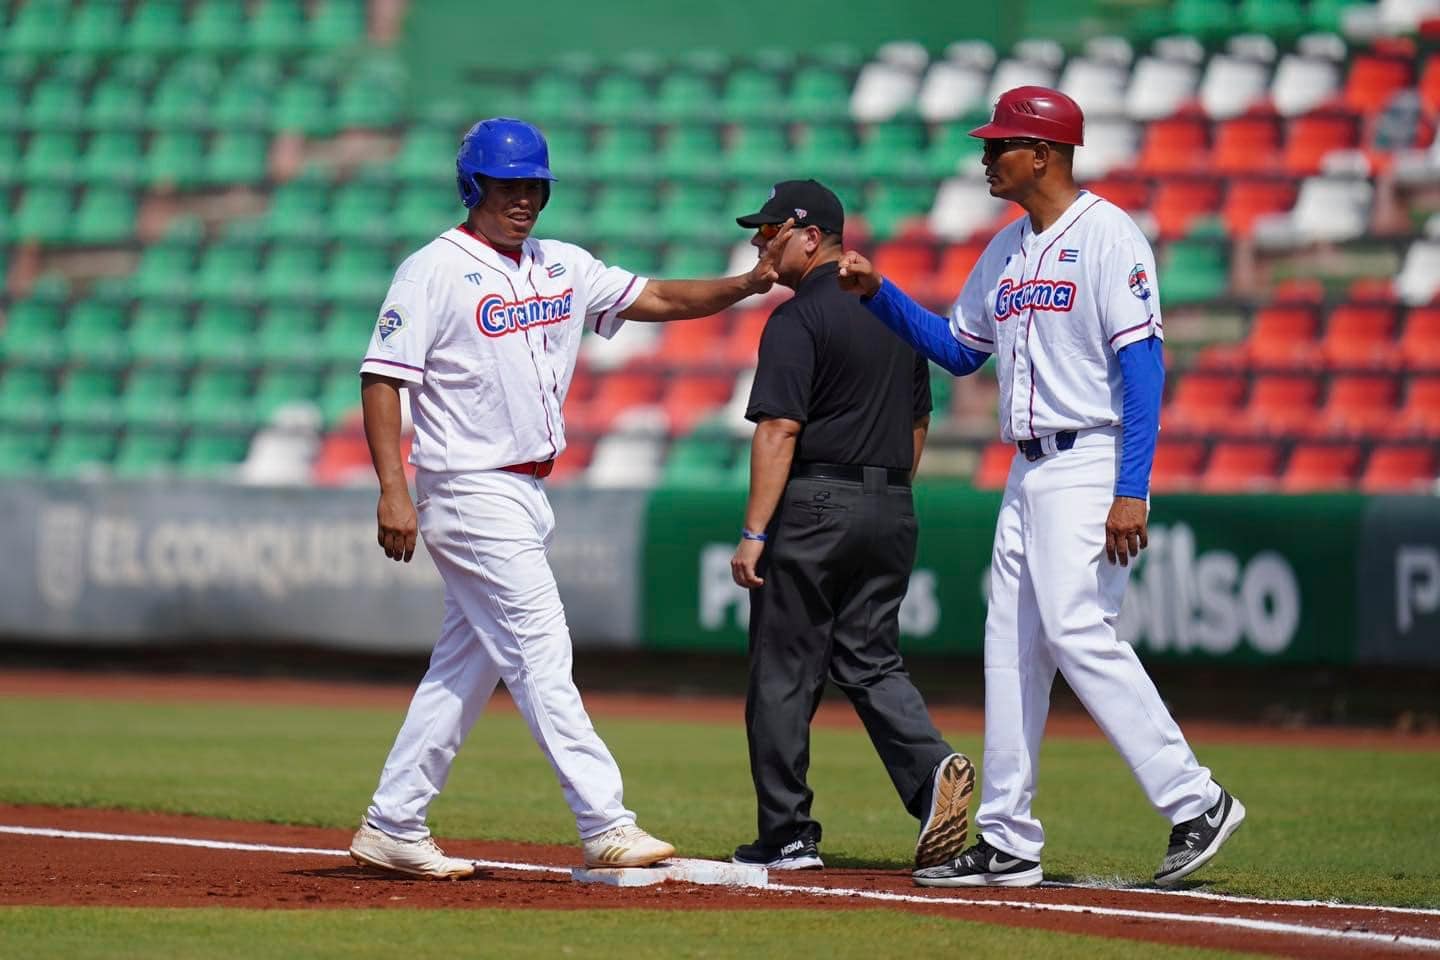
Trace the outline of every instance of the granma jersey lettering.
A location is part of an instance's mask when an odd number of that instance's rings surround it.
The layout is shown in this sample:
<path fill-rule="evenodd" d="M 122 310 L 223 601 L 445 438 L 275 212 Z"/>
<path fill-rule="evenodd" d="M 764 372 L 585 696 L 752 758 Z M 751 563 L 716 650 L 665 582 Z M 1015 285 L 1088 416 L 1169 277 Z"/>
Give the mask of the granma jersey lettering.
<path fill-rule="evenodd" d="M 1029 309 L 1063 312 L 1072 310 L 1077 286 L 1072 282 L 1037 279 L 1017 285 L 1009 278 L 1002 280 L 997 290 L 994 311 L 996 320 L 1001 321 Z"/>
<path fill-rule="evenodd" d="M 536 296 L 517 302 L 508 301 L 496 294 L 485 296 L 478 304 L 476 313 L 477 325 L 482 333 L 489 337 L 498 337 L 532 327 L 564 322 L 571 317 L 573 288 L 568 288 L 561 293 L 551 296 Z"/>

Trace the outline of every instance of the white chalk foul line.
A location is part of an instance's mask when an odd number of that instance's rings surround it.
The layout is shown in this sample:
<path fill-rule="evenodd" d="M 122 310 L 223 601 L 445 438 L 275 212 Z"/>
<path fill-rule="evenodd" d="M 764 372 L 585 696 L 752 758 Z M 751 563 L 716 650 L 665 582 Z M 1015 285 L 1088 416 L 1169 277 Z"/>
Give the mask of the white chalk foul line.
<path fill-rule="evenodd" d="M 974 907 L 1001 907 L 1230 927 L 1255 931 L 1363 942 L 1382 943 L 1440 951 L 1440 939 L 1403 935 L 1391 935 L 1351 930 L 1341 930 L 1272 921 L 1068 904 L 919 895 L 846 888 L 772 883 L 767 889 L 820 896 L 847 897 L 885 902 Z M 146 835 L 133 835 L 0 825 L 0 833 L 53 838 L 145 843 L 213 849 L 338 857 L 348 857 L 348 852 L 339 850 Z M 1181 891 L 1176 893 L 1216 900 L 1281 905 L 1346 906 L 1319 901 L 1260 900 Z M 569 868 L 498 861 L 474 860 L 478 866 L 500 869 L 569 874 Z M 1350 905 L 1354 909 L 1389 910 L 1433 914 L 1437 911 Z"/>
<path fill-rule="evenodd" d="M 1440 917 L 1440 910 L 1432 909 L 1349 903 L 1340 901 L 1267 899 L 1237 895 L 1219 894 L 1196 890 L 1176 890 L 1131 886 L 1119 881 L 1092 880 L 1072 883 L 1046 881 L 1040 886 L 1057 889 L 1073 889 L 1098 890 L 1255 905 L 1362 910 L 1376 911 L 1391 914 Z"/>

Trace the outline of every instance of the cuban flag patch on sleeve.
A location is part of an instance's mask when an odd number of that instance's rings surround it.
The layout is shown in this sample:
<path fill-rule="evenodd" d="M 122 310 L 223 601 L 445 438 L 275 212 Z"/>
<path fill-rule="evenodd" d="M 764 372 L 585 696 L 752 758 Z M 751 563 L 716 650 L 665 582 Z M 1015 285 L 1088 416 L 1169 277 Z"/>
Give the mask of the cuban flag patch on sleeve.
<path fill-rule="evenodd" d="M 377 322 L 377 332 L 382 343 L 387 342 L 396 333 L 405 327 L 406 322 L 399 304 L 393 304 L 386 307 L 382 312 Z"/>
<path fill-rule="evenodd" d="M 1078 256 L 1079 252 L 1078 248 L 1061 248 L 1058 259 L 1062 263 L 1073 263 L 1078 262 Z"/>

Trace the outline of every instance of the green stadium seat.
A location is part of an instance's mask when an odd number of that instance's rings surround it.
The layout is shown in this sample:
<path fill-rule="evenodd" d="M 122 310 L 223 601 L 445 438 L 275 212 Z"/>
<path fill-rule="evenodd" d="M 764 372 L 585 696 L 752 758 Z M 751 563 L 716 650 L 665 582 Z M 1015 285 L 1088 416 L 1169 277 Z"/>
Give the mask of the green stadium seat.
<path fill-rule="evenodd" d="M 801 133 L 797 149 L 790 155 L 796 178 L 814 177 L 822 182 L 839 178 L 850 179 L 856 176 L 858 170 L 857 149 L 852 129 L 848 123 L 824 123 L 809 126 Z"/>
<path fill-rule="evenodd" d="M 136 363 L 160 370 L 173 370 L 189 365 L 188 338 L 189 323 L 185 308 L 178 304 L 154 300 L 144 300 L 138 306 L 129 333 L 130 354 Z"/>
<path fill-rule="evenodd" d="M 322 328 L 316 354 L 317 359 L 326 365 L 347 367 L 353 375 L 357 373 L 375 327 L 377 310 L 373 312 L 342 309 L 334 312 Z"/>
<path fill-rule="evenodd" d="M 203 0 L 192 9 L 185 36 L 187 45 L 193 49 L 217 53 L 230 52 L 243 46 L 247 32 L 247 19 L 243 5 L 226 0 Z"/>
<path fill-rule="evenodd" d="M 598 258 L 607 265 L 618 266 L 641 276 L 656 276 L 660 268 L 660 261 L 656 247 L 635 243 L 607 243 L 597 247 L 595 252 Z"/>
<path fill-rule="evenodd" d="M 254 243 L 246 241 L 223 240 L 213 245 L 202 255 L 198 270 L 194 276 L 194 290 L 200 297 L 208 299 L 232 299 L 245 298 L 253 294 L 258 270 L 258 251 Z"/>
<path fill-rule="evenodd" d="M 88 144 L 79 161 L 79 178 L 90 185 L 107 183 L 126 186 L 132 186 L 144 179 L 145 165 L 139 135 L 131 132 L 109 131 L 92 135 Z"/>
<path fill-rule="evenodd" d="M 0 426 L 0 477 L 15 477 L 32 476 L 42 473 L 50 444 L 50 433 L 45 430 Z"/>
<path fill-rule="evenodd" d="M 643 239 L 651 236 L 654 232 L 656 192 L 647 185 L 616 183 L 601 190 L 591 213 L 590 229 L 596 236 L 608 239 Z"/>
<path fill-rule="evenodd" d="M 401 234 L 433 237 L 455 225 L 462 218 L 463 210 L 454 191 L 453 184 L 433 185 L 410 185 L 402 189 L 390 221 Z M 550 210 L 548 203 L 545 214 L 549 216 Z"/>
<path fill-rule="evenodd" d="M 929 377 L 932 405 L 932 420 L 938 422 L 948 417 L 953 399 L 955 377 L 947 371 L 932 363 L 929 366 Z"/>
<path fill-rule="evenodd" d="M 126 306 L 121 300 L 104 298 L 94 298 L 76 303 L 62 334 L 67 363 L 102 370 L 117 370 L 123 368 L 129 361 Z"/>
<path fill-rule="evenodd" d="M 216 135 L 207 154 L 205 165 L 205 179 L 212 184 L 255 184 L 263 181 L 267 178 L 269 139 L 267 134 L 245 131 L 225 131 Z"/>
<path fill-rule="evenodd" d="M 365 9 L 363 0 L 320 0 L 309 23 L 308 40 L 311 46 L 320 49 L 327 49 L 350 46 L 364 41 L 366 29 Z"/>
<path fill-rule="evenodd" d="M 460 135 L 455 131 L 445 128 L 430 126 L 414 126 L 408 132 L 390 168 L 401 179 L 415 181 L 452 181 L 454 158 L 459 145 Z"/>
<path fill-rule="evenodd" d="M 32 366 L 24 367 L 11 364 L 0 370 L 0 423 L 31 429 L 40 429 L 54 423 L 56 416 L 53 379 L 48 372 Z"/>
<path fill-rule="evenodd" d="M 401 117 L 403 103 L 401 98 L 403 80 L 381 74 L 349 78 L 342 84 L 337 97 L 335 111 L 339 126 L 343 128 L 387 128 L 396 125 Z"/>
<path fill-rule="evenodd" d="M 214 127 L 221 130 L 244 131 L 270 130 L 273 103 L 278 82 L 266 83 L 257 79 L 238 77 L 223 86 L 214 104 L 210 120 Z"/>
<path fill-rule="evenodd" d="M 108 77 L 97 84 L 86 108 L 85 121 L 90 128 L 97 130 L 133 130 L 142 126 L 146 111 L 146 99 L 144 89 L 130 81 L 115 77 Z"/>
<path fill-rule="evenodd" d="M 109 69 L 106 79 L 112 79 L 129 84 L 138 89 L 150 89 L 162 74 L 162 62 L 160 57 L 151 53 L 129 51 L 110 61 Z M 96 0 L 101 3 L 108 3 L 110 0 Z"/>
<path fill-rule="evenodd" d="M 660 481 L 663 487 L 696 488 L 710 489 L 729 486 L 732 478 L 732 468 L 735 457 L 734 443 L 729 439 L 703 426 L 690 436 L 677 440 L 670 448 Z"/>
<path fill-rule="evenodd" d="M 70 132 L 44 131 L 32 134 L 21 161 L 20 172 L 27 183 L 73 184 L 78 179 L 80 172 L 80 159 L 79 136 Z"/>
<path fill-rule="evenodd" d="M 23 106 L 25 101 L 24 84 L 6 79 L 0 79 L 0 131 L 20 130 L 24 125 L 24 113 Z"/>
<path fill-rule="evenodd" d="M 319 385 L 317 377 L 312 372 L 293 370 L 272 370 L 265 371 L 258 383 L 253 404 L 255 414 L 260 423 L 269 423 L 279 409 L 288 405 L 303 403 L 314 405 L 318 395 Z"/>
<path fill-rule="evenodd" d="M 321 281 L 322 294 L 332 300 L 374 306 L 383 296 L 388 287 L 396 265 L 385 249 L 359 246 L 342 246 L 332 257 L 327 270 Z"/>
<path fill-rule="evenodd" d="M 342 368 L 333 370 L 325 376 L 318 401 L 325 429 L 332 429 L 348 415 L 360 407 L 360 379 L 357 373 L 358 361 L 353 368 Z"/>
<path fill-rule="evenodd" d="M 245 458 L 248 452 L 250 440 L 248 433 L 216 433 L 192 431 L 186 441 L 177 466 L 181 474 L 197 477 L 222 477 L 233 472 Z"/>
<path fill-rule="evenodd" d="M 663 76 L 659 81 L 654 108 L 657 119 L 670 122 L 702 121 L 718 119 L 720 113 L 715 85 L 710 78 L 699 73 L 684 71 L 673 71 Z"/>
<path fill-rule="evenodd" d="M 735 240 L 739 229 L 734 223 L 734 214 L 725 209 L 725 191 L 716 185 L 681 181 L 670 190 L 664 201 L 656 223 L 659 237 L 668 241 L 713 239 L 720 240 Z"/>
<path fill-rule="evenodd" d="M 265 231 L 268 236 L 277 238 L 298 239 L 323 236 L 328 232 L 328 219 L 330 186 L 324 175 L 312 170 L 304 173 L 296 179 L 280 185 L 274 192 L 271 205 L 265 217 Z"/>
<path fill-rule="evenodd" d="M 134 236 L 137 213 L 137 202 L 129 187 L 98 185 L 87 188 L 75 217 L 73 237 L 74 242 L 81 244 L 114 244 Z"/>
<path fill-rule="evenodd" d="M 580 243 L 589 236 L 590 225 L 588 189 L 563 179 L 555 190 L 536 224 L 535 236 L 560 239 L 567 242 Z M 460 209 L 450 217 L 452 224 L 460 220 Z"/>
<path fill-rule="evenodd" d="M 1308 27 L 1306 12 L 1302 4 L 1294 0 L 1241 0 L 1239 8 L 1239 24 L 1242 31 L 1267 35 L 1283 46 L 1289 46 Z"/>
<path fill-rule="evenodd" d="M 74 10 L 68 28 L 67 38 L 69 47 L 74 50 L 94 54 L 108 54 L 121 49 L 124 5 L 108 0 L 87 0 Z"/>
<path fill-rule="evenodd" d="M 813 66 L 799 70 L 793 79 L 788 104 L 789 111 L 792 116 L 813 122 L 829 120 L 838 121 L 848 118 L 848 107 L 851 90 L 851 82 L 846 74 L 831 68 Z"/>
<path fill-rule="evenodd" d="M 1215 44 L 1233 32 L 1238 32 L 1238 26 L 1235 22 L 1235 11 L 1229 0 L 1176 0 L 1171 11 L 1171 23 L 1177 32 L 1194 36 L 1203 43 Z"/>
<path fill-rule="evenodd" d="M 112 430 L 76 425 L 61 430 L 54 443 L 47 460 L 46 471 L 49 475 L 63 478 L 107 473 L 116 448 L 116 437 Z"/>
<path fill-rule="evenodd" d="M 21 164 L 21 153 L 19 143 L 19 137 L 12 133 L 0 132 L 0 190 L 6 189 L 22 179 Z M 4 236 L 0 233 L 0 243 L 4 242 Z"/>
<path fill-rule="evenodd" d="M 980 158 L 983 152 L 983 143 L 967 134 L 974 125 L 967 122 L 953 122 L 943 126 L 934 133 L 924 159 L 924 173 L 936 179 L 948 178 L 959 172 L 973 175 L 980 170 Z"/>
<path fill-rule="evenodd" d="M 189 337 L 189 354 L 196 362 L 211 368 L 249 368 L 255 364 L 253 340 L 252 315 L 246 308 L 224 303 L 208 303 L 201 308 Z"/>
<path fill-rule="evenodd" d="M 51 368 L 62 362 L 64 354 L 61 332 L 62 324 L 62 301 L 56 298 L 33 297 L 13 303 L 9 310 L 7 323 L 0 330 L 0 356 L 6 364 L 17 364 L 40 368 Z"/>
<path fill-rule="evenodd" d="M 286 132 L 321 136 L 331 133 L 335 126 L 328 84 L 307 78 L 299 78 L 288 81 L 280 88 L 272 118 L 275 129 Z"/>
<path fill-rule="evenodd" d="M 1353 6 L 1368 4 L 1369 0 L 1311 0 L 1307 9 L 1308 29 L 1333 33 L 1342 33 L 1345 10 Z"/>
<path fill-rule="evenodd" d="M 598 178 L 588 161 L 591 150 L 589 136 L 584 128 L 558 123 L 543 128 L 549 146 L 550 168 L 560 181 L 560 188 L 570 188 L 595 182 Z M 449 171 L 454 169 L 453 154 L 448 164 Z"/>
<path fill-rule="evenodd" d="M 730 75 L 726 83 L 719 104 L 722 116 L 735 122 L 777 119 L 785 113 L 786 101 L 779 77 L 773 73 L 753 68 L 740 68 Z"/>
<path fill-rule="evenodd" d="M 666 136 L 665 143 L 658 156 L 658 171 L 668 178 L 690 178 L 715 177 L 721 173 L 719 159 L 722 154 L 721 140 L 718 128 L 707 124 L 690 124 L 672 127 Z"/>
<path fill-rule="evenodd" d="M 603 180 L 627 179 L 636 180 L 652 180 L 658 174 L 656 160 L 657 148 L 654 135 L 649 128 L 636 126 L 610 126 L 603 129 L 588 160 L 595 173 Z"/>
<path fill-rule="evenodd" d="M 132 368 L 123 388 L 119 405 L 122 419 L 133 427 L 172 427 L 180 423 L 185 386 L 185 379 L 177 369 L 162 367 L 138 367 Z"/>
<path fill-rule="evenodd" d="M 201 369 L 194 377 L 181 405 L 183 421 L 199 432 L 214 430 L 252 430 L 255 422 L 249 379 L 243 372 L 236 370 Z"/>
<path fill-rule="evenodd" d="M 190 56 L 176 62 L 157 85 L 152 95 L 147 121 L 150 126 L 160 130 L 205 128 L 210 125 L 210 110 L 220 91 L 222 74 L 218 65 L 210 58 Z"/>
<path fill-rule="evenodd" d="M 541 71 L 532 83 L 527 96 L 526 116 L 543 126 L 558 122 L 575 123 L 585 121 L 589 116 L 589 97 L 585 81 L 579 77 L 555 71 Z M 552 146 L 552 161 L 555 152 Z"/>
<path fill-rule="evenodd" d="M 257 289 L 261 297 L 273 300 L 281 299 L 306 301 L 315 299 L 319 294 L 317 287 L 323 271 L 324 257 L 319 247 L 305 242 L 278 242 L 272 246 L 258 277 Z"/>
<path fill-rule="evenodd" d="M 907 219 L 924 215 L 933 204 L 935 193 L 934 185 L 900 182 L 882 181 L 874 187 L 863 213 L 874 239 L 885 240 L 895 235 Z"/>
<path fill-rule="evenodd" d="M 56 401 L 58 414 L 62 424 L 69 426 L 108 426 L 119 422 L 119 376 L 112 371 L 80 367 L 67 370 L 62 377 Z"/>
<path fill-rule="evenodd" d="M 154 426 L 131 425 L 121 439 L 111 466 L 113 475 L 120 477 L 144 477 L 164 474 L 173 470 L 181 448 L 181 434 L 177 429 Z"/>
<path fill-rule="evenodd" d="M 698 245 L 692 242 L 672 246 L 663 258 L 657 275 L 666 278 L 704 278 L 722 275 L 728 263 L 729 247 L 713 245 Z"/>
<path fill-rule="evenodd" d="M 0 33 L 0 41 L 6 54 L 47 54 L 60 52 L 69 45 L 67 34 L 68 4 L 62 0 L 31 0 L 19 7 L 7 29 Z"/>
<path fill-rule="evenodd" d="M 724 161 L 727 172 L 736 178 L 757 179 L 772 181 L 787 177 L 791 171 L 790 149 L 783 128 L 774 124 L 749 124 L 737 127 Z"/>
<path fill-rule="evenodd" d="M 70 239 L 73 218 L 72 191 L 67 187 L 52 185 L 27 187 L 15 213 L 12 232 L 12 239 L 38 241 L 44 243 L 65 243 Z"/>
<path fill-rule="evenodd" d="M 862 144 L 857 159 L 861 175 L 867 178 L 876 179 L 921 175 L 925 172 L 923 152 L 925 147 L 925 128 L 917 123 L 900 120 L 874 125 Z"/>
<path fill-rule="evenodd" d="M 263 0 L 252 12 L 247 25 L 247 42 L 252 48 L 275 52 L 286 52 L 300 49 L 305 45 L 307 24 L 301 0 Z"/>
<path fill-rule="evenodd" d="M 387 237 L 393 229 L 391 210 L 395 191 L 385 182 L 368 179 L 359 179 L 339 186 L 336 190 L 327 222 L 331 233 L 342 239 L 378 240 Z"/>
<path fill-rule="evenodd" d="M 1191 303 L 1222 296 L 1228 287 L 1228 263 L 1225 249 L 1219 244 L 1207 241 L 1176 241 L 1168 246 L 1159 269 L 1163 284 L 1163 300 L 1167 304 Z"/>
<path fill-rule="evenodd" d="M 622 72 L 612 72 L 600 78 L 595 87 L 591 108 L 592 116 L 605 123 L 621 123 L 647 120 L 653 118 L 650 91 L 642 77 Z"/>
<path fill-rule="evenodd" d="M 183 4 L 178 0 L 148 0 L 134 7 L 129 24 L 125 44 L 126 49 L 154 53 L 171 53 L 185 48 L 185 32 L 183 20 Z"/>
<path fill-rule="evenodd" d="M 133 277 L 135 290 L 140 296 L 156 298 L 177 298 L 187 295 L 197 256 L 196 245 L 186 240 L 164 238 L 161 242 L 145 247 L 141 255 L 141 260 Z"/>
<path fill-rule="evenodd" d="M 286 305 L 269 308 L 261 318 L 252 349 L 252 356 L 268 370 L 312 370 L 321 365 L 319 355 L 321 350 L 320 337 L 313 310 L 307 306 Z"/>
<path fill-rule="evenodd" d="M 145 178 L 151 186 L 166 185 L 180 188 L 191 187 L 201 182 L 204 175 L 204 154 L 202 137 L 192 132 L 165 131 L 153 136 L 145 159 Z"/>

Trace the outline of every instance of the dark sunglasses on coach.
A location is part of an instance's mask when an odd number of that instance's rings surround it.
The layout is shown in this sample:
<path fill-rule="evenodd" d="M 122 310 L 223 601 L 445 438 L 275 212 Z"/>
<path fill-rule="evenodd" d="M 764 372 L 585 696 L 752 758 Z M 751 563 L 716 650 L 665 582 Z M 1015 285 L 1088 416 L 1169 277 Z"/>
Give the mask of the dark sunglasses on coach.
<path fill-rule="evenodd" d="M 1017 148 L 1025 147 L 1032 148 L 1047 142 L 1039 139 L 1027 138 L 1004 138 L 1000 139 L 985 139 L 984 144 L 985 153 L 996 156 Z"/>
<path fill-rule="evenodd" d="M 762 224 L 756 228 L 762 238 L 768 241 L 776 236 L 784 224 Z M 833 232 L 823 228 L 815 227 L 823 234 L 829 234 Z M 796 229 L 805 229 L 802 225 Z"/>

